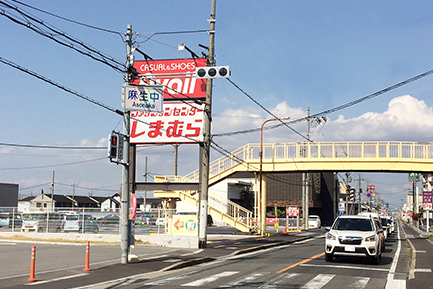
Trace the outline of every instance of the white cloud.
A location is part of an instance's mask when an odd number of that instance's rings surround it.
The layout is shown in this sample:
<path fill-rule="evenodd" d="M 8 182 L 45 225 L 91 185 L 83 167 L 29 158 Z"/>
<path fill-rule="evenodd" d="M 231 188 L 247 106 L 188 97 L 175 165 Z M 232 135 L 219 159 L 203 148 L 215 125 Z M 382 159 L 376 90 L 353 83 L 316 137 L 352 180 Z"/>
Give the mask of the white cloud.
<path fill-rule="evenodd" d="M 386 140 L 409 141 L 431 141 L 428 133 L 433 127 L 433 109 L 427 106 L 425 102 L 417 99 L 409 95 L 404 95 L 393 99 L 389 102 L 387 110 L 382 113 L 367 112 L 357 117 L 346 119 L 341 114 L 336 121 L 329 120 L 323 131 L 327 140 Z"/>

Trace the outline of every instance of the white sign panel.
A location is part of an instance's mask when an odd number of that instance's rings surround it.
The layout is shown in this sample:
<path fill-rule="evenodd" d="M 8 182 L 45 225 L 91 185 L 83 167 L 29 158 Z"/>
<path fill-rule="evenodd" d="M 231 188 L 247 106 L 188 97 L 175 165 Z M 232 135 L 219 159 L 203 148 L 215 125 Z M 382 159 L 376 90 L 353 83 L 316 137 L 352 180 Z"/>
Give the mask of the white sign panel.
<path fill-rule="evenodd" d="M 163 111 L 159 113 L 151 112 L 136 111 L 131 113 L 130 143 L 144 144 L 145 143 L 190 143 L 203 142 L 203 114 L 204 104 L 200 105 L 192 102 L 187 103 L 175 101 L 165 102 Z"/>
<path fill-rule="evenodd" d="M 134 85 L 125 85 L 123 93 L 123 107 L 124 111 L 141 111 L 158 112 L 162 112 L 163 106 L 163 85 L 153 86 L 148 86 L 142 85 L 138 86 Z"/>

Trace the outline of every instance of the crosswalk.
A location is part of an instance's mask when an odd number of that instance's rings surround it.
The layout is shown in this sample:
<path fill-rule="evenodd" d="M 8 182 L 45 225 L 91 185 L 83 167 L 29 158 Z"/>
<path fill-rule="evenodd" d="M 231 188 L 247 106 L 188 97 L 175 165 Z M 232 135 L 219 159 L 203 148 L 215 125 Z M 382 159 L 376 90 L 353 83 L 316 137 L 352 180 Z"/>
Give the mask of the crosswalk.
<path fill-rule="evenodd" d="M 346 276 L 331 274 L 284 273 L 270 279 L 268 276 L 271 272 L 256 272 L 246 275 L 237 277 L 241 271 L 224 271 L 198 279 L 195 274 L 189 274 L 163 279 L 145 284 L 145 286 L 163 286 L 167 288 L 172 288 L 172 286 L 187 288 L 258 288 L 262 289 L 285 288 L 318 289 L 325 288 L 338 288 L 344 283 L 344 288 L 351 289 L 375 288 L 379 280 L 374 278 L 354 276 Z M 383 288 L 383 285 L 378 287 Z"/>

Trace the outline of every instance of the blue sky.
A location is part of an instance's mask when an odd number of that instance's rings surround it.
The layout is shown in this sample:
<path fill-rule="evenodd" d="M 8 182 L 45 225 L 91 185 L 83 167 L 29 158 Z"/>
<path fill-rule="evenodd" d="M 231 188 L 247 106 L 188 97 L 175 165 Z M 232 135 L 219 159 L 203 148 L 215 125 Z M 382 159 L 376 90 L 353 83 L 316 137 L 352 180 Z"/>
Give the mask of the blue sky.
<path fill-rule="evenodd" d="M 426 1 L 414 3 L 406 1 L 270 1 L 218 0 L 217 4 L 215 48 L 217 65 L 230 65 L 233 81 L 262 105 L 280 117 L 289 116 L 293 119 L 305 116 L 307 107 L 315 114 L 363 97 L 432 69 L 431 44 L 433 37 L 433 3 Z M 128 24 L 132 24 L 138 48 L 155 59 L 188 58 L 188 52 L 176 50 L 179 43 L 184 43 L 198 54 L 203 51 L 197 44 L 209 45 L 208 33 L 157 34 L 162 32 L 196 31 L 209 30 L 210 0 L 204 1 L 76 1 L 23 1 L 39 9 L 76 21 L 111 31 L 107 32 L 75 24 L 8 0 L 3 2 L 13 5 L 121 62 L 125 61 L 126 48 L 122 37 Z M 106 147 L 107 136 L 113 129 L 122 130 L 122 119 L 117 115 L 15 69 L 0 63 L 0 95 L 1 143 L 58 146 L 79 146 Z M 328 115 L 328 123 L 312 127 L 311 138 L 317 141 L 350 140 L 366 140 L 431 141 L 433 94 L 432 75 L 364 102 Z M 0 16 L 0 56 L 110 107 L 121 109 L 121 89 L 123 75 L 104 64 L 76 52 L 15 23 L 4 16 Z M 121 168 L 107 161 L 105 150 L 71 150 L 24 148 L 0 145 L 0 182 L 20 184 L 22 196 L 39 194 L 41 188 L 47 190 L 55 170 L 56 193 L 72 193 L 72 184 L 76 184 L 76 194 L 111 195 L 120 188 Z M 212 129 L 214 134 L 259 127 L 270 116 L 224 79 L 214 80 Z M 379 194 L 394 206 L 399 206 L 411 185 L 407 180 L 407 174 L 363 174 L 364 184 L 375 184 Z M 148 157 L 149 171 L 155 174 L 173 174 L 173 146 L 141 148 L 138 153 L 137 180 L 144 172 L 144 157 Z M 184 175 L 198 168 L 198 149 L 196 145 L 180 145 L 179 175 Z M 236 138 L 222 137 L 213 140 L 230 151 L 248 143 L 259 143 L 259 134 L 243 134 Z M 288 129 L 267 132 L 267 142 L 294 142 L 303 140 Z M 306 123 L 300 123 L 293 127 L 305 135 Z M 17 12 L 0 5 L 10 16 L 19 17 Z M 212 160 L 220 156 L 218 152 L 211 152 Z"/>

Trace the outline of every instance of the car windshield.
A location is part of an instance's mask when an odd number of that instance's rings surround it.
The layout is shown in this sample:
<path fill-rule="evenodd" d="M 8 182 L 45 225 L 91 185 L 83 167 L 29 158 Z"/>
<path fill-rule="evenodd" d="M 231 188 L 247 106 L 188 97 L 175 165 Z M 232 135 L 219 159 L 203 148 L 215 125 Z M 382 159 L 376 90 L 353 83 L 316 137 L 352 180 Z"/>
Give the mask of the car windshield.
<path fill-rule="evenodd" d="M 374 228 L 371 221 L 368 219 L 348 218 L 339 218 L 334 225 L 332 229 L 337 230 L 347 230 L 352 231 L 350 230 L 357 231 L 374 231 Z"/>
<path fill-rule="evenodd" d="M 65 219 L 68 221 L 77 221 L 79 217 L 78 215 L 72 214 L 70 215 L 66 215 Z"/>

